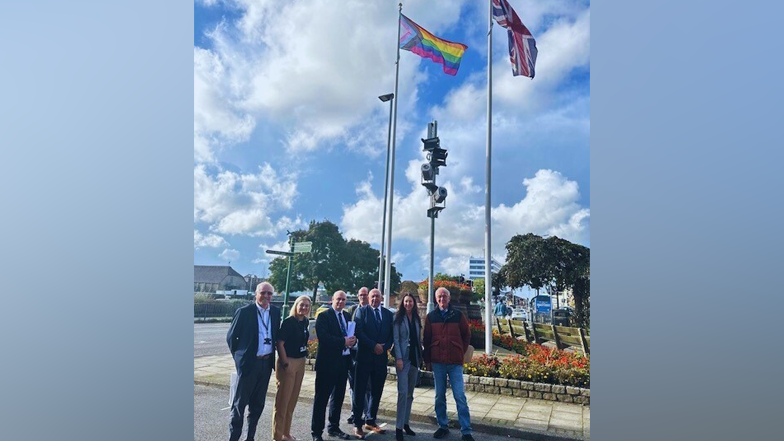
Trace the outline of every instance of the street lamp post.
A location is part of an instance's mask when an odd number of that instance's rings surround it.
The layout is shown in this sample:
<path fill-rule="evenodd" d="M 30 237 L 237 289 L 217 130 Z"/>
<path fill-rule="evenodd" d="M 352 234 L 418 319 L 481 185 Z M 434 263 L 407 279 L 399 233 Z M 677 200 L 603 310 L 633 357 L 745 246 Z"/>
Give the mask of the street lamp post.
<path fill-rule="evenodd" d="M 394 93 L 390 93 L 378 97 L 383 102 L 390 102 L 389 121 L 387 143 L 387 150 L 385 164 L 384 204 L 382 222 L 382 230 L 380 254 L 379 259 L 378 288 L 382 293 L 386 293 L 383 287 L 383 277 L 385 261 L 384 246 L 384 242 L 386 230 L 387 203 L 388 193 L 390 145 L 392 122 L 392 117 Z"/>

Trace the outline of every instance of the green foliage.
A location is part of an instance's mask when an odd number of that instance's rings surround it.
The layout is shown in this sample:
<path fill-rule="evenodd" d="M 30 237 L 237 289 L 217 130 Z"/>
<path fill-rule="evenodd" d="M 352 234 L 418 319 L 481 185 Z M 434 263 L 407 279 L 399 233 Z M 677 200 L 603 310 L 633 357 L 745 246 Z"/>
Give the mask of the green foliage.
<path fill-rule="evenodd" d="M 491 273 L 492 285 L 492 291 L 494 296 L 500 295 L 502 288 L 507 285 L 505 274 L 503 272 L 497 273 Z M 483 278 L 473 279 L 473 290 L 475 294 L 475 300 L 479 300 L 484 298 L 485 292 L 485 279 Z"/>
<path fill-rule="evenodd" d="M 481 294 L 481 296 L 484 296 L 485 290 L 485 279 L 483 278 L 478 278 L 480 279 L 475 279 L 473 282 L 473 291 L 478 294 Z"/>
<path fill-rule="evenodd" d="M 460 276 L 452 276 L 445 274 L 441 273 L 437 273 L 434 277 L 434 281 L 440 281 L 455 282 L 459 283 Z"/>
<path fill-rule="evenodd" d="M 208 302 L 214 299 L 214 296 L 208 293 L 196 293 L 194 296 L 194 303 L 201 303 Z"/>
<path fill-rule="evenodd" d="M 323 283 L 328 293 L 340 290 L 355 292 L 362 286 L 373 287 L 378 279 L 379 252 L 363 241 L 354 240 L 346 241 L 335 224 L 329 221 L 318 222 L 311 221 L 307 230 L 297 230 L 292 233 L 294 242 L 312 242 L 312 252 L 297 254 L 293 257 L 290 291 L 310 291 L 315 295 L 319 282 Z M 284 291 L 289 258 L 276 258 L 270 264 L 270 282 L 280 292 Z M 391 284 L 393 289 L 400 284 L 401 275 L 392 264 Z"/>
<path fill-rule="evenodd" d="M 501 367 L 501 363 L 497 356 L 488 356 L 486 353 L 479 356 L 474 356 L 470 362 L 464 364 L 464 371 L 466 374 L 485 377 L 499 377 L 499 368 Z"/>
<path fill-rule="evenodd" d="M 571 289 L 575 299 L 575 313 L 578 327 L 588 327 L 588 310 L 590 291 L 590 249 L 554 236 L 546 238 L 529 233 L 524 235 L 516 235 L 507 244 L 507 262 L 502 268 L 499 276 L 506 279 L 506 283 L 513 288 L 528 286 L 537 291 L 543 287 L 551 291 L 560 291 Z"/>

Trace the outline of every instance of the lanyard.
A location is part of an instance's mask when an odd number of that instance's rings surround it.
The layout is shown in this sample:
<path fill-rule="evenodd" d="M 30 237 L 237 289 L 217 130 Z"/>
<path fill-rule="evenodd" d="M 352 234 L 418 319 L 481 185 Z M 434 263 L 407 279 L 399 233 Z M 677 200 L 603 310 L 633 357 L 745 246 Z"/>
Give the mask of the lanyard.
<path fill-rule="evenodd" d="M 270 320 L 269 313 L 268 311 L 267 322 L 266 324 L 260 310 L 257 307 L 257 313 L 264 328 L 267 333 L 269 333 L 269 322 Z"/>

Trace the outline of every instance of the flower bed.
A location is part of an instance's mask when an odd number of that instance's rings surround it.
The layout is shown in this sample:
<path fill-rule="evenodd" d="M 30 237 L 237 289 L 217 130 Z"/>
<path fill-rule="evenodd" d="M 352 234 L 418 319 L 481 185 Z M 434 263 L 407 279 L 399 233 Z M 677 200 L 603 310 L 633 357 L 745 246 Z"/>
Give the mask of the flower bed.
<path fill-rule="evenodd" d="M 472 360 L 464 365 L 465 390 L 513 396 L 590 405 L 590 358 L 582 355 L 534 344 L 526 344 L 523 349 L 526 355 L 520 355 L 504 358 L 483 354 L 475 356 Z M 308 341 L 309 358 L 306 369 L 313 370 L 319 340 Z M 390 354 L 388 358 L 388 380 L 395 381 L 397 373 L 394 364 L 394 357 Z M 421 385 L 433 385 L 433 373 L 423 370 L 420 381 Z"/>
<path fill-rule="evenodd" d="M 475 357 L 468 363 L 464 365 L 464 372 L 468 374 L 494 378 L 497 377 L 517 380 L 586 388 L 590 387 L 590 359 L 582 355 L 528 343 L 526 347 L 527 356 L 519 355 L 502 359 L 484 354 Z"/>

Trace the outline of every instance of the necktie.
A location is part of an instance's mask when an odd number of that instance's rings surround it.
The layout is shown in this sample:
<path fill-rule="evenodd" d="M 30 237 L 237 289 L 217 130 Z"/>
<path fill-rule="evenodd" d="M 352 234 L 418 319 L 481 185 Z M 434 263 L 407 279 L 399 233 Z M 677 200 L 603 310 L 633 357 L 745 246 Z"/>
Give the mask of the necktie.
<path fill-rule="evenodd" d="M 378 309 L 374 309 L 376 321 L 377 322 L 376 325 L 380 330 L 381 320 L 380 314 Z"/>
<path fill-rule="evenodd" d="M 343 336 L 346 336 L 347 334 L 346 329 L 344 324 L 342 312 L 338 312 L 339 322 Z"/>

